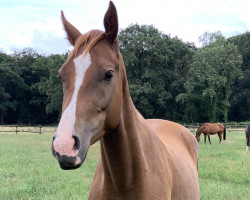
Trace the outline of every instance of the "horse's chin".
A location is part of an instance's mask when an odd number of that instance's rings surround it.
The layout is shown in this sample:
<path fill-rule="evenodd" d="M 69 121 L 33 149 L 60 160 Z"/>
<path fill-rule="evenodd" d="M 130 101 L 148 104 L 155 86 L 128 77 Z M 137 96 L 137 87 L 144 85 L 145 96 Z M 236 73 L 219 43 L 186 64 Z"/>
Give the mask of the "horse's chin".
<path fill-rule="evenodd" d="M 80 148 L 79 153 L 77 157 L 67 157 L 66 162 L 65 159 L 62 158 L 65 156 L 61 156 L 59 157 L 54 155 L 57 159 L 61 169 L 66 170 L 73 170 L 78 168 L 81 167 L 85 160 L 87 155 L 88 150 L 84 151 L 85 150 L 81 149 Z M 70 158 L 70 163 L 69 161 Z"/>
<path fill-rule="evenodd" d="M 78 165 L 72 166 L 66 166 L 62 164 L 58 163 L 60 164 L 60 168 L 64 170 L 73 170 L 78 168 L 81 167 L 82 163 Z"/>

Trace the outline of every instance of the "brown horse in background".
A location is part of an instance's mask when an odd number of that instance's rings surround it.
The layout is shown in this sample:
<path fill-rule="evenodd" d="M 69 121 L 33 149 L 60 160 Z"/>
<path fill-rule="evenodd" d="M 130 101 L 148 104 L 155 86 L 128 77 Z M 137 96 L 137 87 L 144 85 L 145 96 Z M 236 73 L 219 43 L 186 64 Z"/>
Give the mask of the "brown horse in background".
<path fill-rule="evenodd" d="M 63 84 L 63 96 L 62 113 L 60 121 L 52 142 L 52 152 L 62 169 L 77 169 L 84 163 L 90 145 L 100 141 L 101 151 L 101 157 L 96 169 L 89 196 L 89 200 L 175 200 L 183 199 L 188 200 L 199 200 L 198 161 L 198 142 L 188 129 L 176 123 L 165 120 L 152 119 L 147 121 L 136 109 L 131 98 L 123 59 L 119 50 L 117 10 L 111 1 L 104 17 L 105 32 L 97 30 L 93 30 L 83 35 L 73 25 L 68 22 L 62 12 L 62 21 L 70 43 L 74 45 L 74 49 L 59 71 L 58 75 L 61 79 Z"/>
<path fill-rule="evenodd" d="M 222 133 L 223 135 L 223 139 L 226 140 L 226 128 L 223 124 L 219 123 L 205 123 L 197 129 L 196 136 L 195 136 L 198 142 L 200 141 L 200 136 L 203 132 L 204 136 L 204 142 L 206 145 L 206 136 L 208 136 L 209 143 L 211 144 L 210 137 L 210 135 L 218 134 L 219 139 L 219 143 L 221 143 L 222 137 Z"/>
<path fill-rule="evenodd" d="M 245 130 L 246 138 L 246 149 L 248 152 L 250 145 L 250 124 L 248 124 Z"/>

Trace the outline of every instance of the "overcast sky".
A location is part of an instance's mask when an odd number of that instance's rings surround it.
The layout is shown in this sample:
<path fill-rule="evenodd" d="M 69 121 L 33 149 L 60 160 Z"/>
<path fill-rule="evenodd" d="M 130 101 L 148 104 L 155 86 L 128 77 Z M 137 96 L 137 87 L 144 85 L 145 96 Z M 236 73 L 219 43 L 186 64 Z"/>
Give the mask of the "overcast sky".
<path fill-rule="evenodd" d="M 103 25 L 103 17 L 108 7 L 109 0 L 0 0 L 0 51 L 10 53 L 16 50 L 18 51 L 26 47 L 31 47 L 35 49 L 40 53 L 50 54 L 63 53 L 71 48 L 65 36 L 60 17 L 60 11 L 63 10 L 67 19 L 83 33 L 87 32 L 91 29 L 99 29 L 104 30 Z M 213 32 L 220 30 L 224 36 L 228 37 L 246 32 L 250 30 L 250 0 L 113 0 L 118 12 L 119 24 L 119 28 L 123 29 L 134 23 L 152 25 L 159 30 L 174 37 L 180 38 L 185 42 L 193 42 L 198 46 L 198 37 L 206 31 Z"/>

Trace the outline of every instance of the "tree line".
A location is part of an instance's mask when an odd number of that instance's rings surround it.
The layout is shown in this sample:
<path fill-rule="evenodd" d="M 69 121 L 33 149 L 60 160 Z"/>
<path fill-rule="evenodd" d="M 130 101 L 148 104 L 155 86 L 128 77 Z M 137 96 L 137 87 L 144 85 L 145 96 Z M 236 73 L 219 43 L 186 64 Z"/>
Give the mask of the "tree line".
<path fill-rule="evenodd" d="M 179 122 L 211 122 L 246 121 L 250 121 L 250 36 L 249 32 L 226 39 L 220 32 L 211 33 L 207 32 L 200 36 L 199 40 L 203 46 L 198 48 L 192 43 L 186 43 L 176 37 L 172 38 L 168 35 L 161 32 L 153 26 L 133 24 L 119 32 L 120 49 L 125 63 L 132 98 L 136 106 L 145 118 L 161 118 Z M 46 124 L 57 123 L 60 117 L 62 100 L 62 85 L 60 79 L 55 76 L 62 64 L 66 61 L 68 53 L 45 56 L 38 53 L 33 49 L 25 48 L 20 52 L 16 52 L 10 55 L 0 52 L 0 123 L 11 124 L 15 123 L 30 124 Z"/>

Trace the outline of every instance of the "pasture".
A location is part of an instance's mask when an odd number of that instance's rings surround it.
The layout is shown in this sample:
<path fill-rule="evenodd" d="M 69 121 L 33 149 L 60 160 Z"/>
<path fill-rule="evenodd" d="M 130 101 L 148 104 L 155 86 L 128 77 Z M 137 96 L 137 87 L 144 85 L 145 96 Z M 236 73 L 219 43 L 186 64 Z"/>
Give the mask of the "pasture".
<path fill-rule="evenodd" d="M 100 153 L 99 144 L 96 144 L 91 147 L 86 161 L 82 167 L 76 170 L 68 171 L 61 170 L 56 160 L 51 153 L 51 141 L 53 133 L 46 133 L 42 134 L 34 133 L 22 133 L 0 132 L 0 199 L 17 200 L 29 200 L 45 200 L 70 199 L 74 200 L 82 199 L 86 200 L 88 196 L 89 190 Z M 227 134 L 227 140 L 219 144 L 219 140 L 217 135 L 211 136 L 212 145 L 204 144 L 203 135 L 201 137 L 199 159 L 199 174 L 200 188 L 201 192 L 200 196 L 202 200 L 219 200 L 223 199 L 236 200 L 245 200 L 249 199 L 250 193 L 250 151 L 245 151 L 245 133 L 241 130 Z"/>

